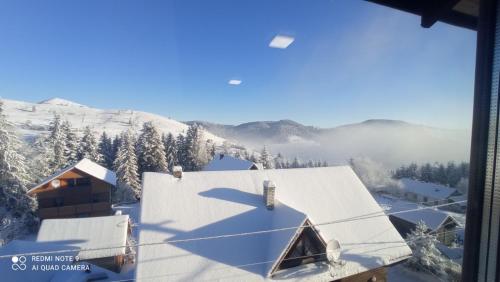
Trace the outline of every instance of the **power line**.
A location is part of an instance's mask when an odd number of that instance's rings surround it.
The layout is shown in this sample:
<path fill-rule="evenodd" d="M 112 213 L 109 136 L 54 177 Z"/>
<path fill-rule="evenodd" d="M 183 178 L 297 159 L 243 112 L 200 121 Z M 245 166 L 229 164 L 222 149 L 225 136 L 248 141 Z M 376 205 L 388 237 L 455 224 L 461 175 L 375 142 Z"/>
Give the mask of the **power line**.
<path fill-rule="evenodd" d="M 452 205 L 463 202 L 467 202 L 467 200 L 462 201 L 437 205 L 431 206 L 421 207 L 413 209 L 405 210 L 389 213 L 385 213 L 384 210 L 377 212 L 367 214 L 344 219 L 329 221 L 321 223 L 304 226 L 296 226 L 265 230 L 229 234 L 210 236 L 181 239 L 163 241 L 159 242 L 141 243 L 130 245 L 112 246 L 106 247 L 79 249 L 70 249 L 54 251 L 48 251 L 24 253 L 5 255 L 0 255 L 0 258 L 8 258 L 14 256 L 39 255 L 60 253 L 77 252 L 81 253 L 82 252 L 104 250 L 132 247 L 149 246 L 178 243 L 219 239 L 254 235 L 299 229 L 342 223 L 368 219 L 411 212 L 437 208 Z"/>
<path fill-rule="evenodd" d="M 204 270 L 204 272 L 217 271 L 230 268 L 243 268 L 272 263 L 276 262 L 275 260 L 269 261 L 263 261 L 251 263 L 237 265 L 231 266 L 227 266 L 219 267 L 214 269 Z M 141 280 L 146 279 L 146 280 L 160 278 L 170 276 L 176 276 L 191 273 L 186 271 L 184 272 L 172 273 L 145 277 L 141 277 Z M 406 245 L 406 243 L 412 242 L 429 235 L 431 232 L 417 237 L 412 240 L 404 240 L 404 245 L 402 241 L 401 244 L 386 248 L 388 249 L 393 248 L 397 248 L 402 247 Z M 306 256 L 300 256 L 291 258 L 283 259 L 282 261 L 312 257 L 320 256 L 328 254 L 325 252 L 321 252 L 323 253 L 318 253 Z M 112 280 L 112 282 L 117 282 L 136 281 L 136 278 L 132 278 L 130 279 Z M 463 228 L 459 228 L 452 231 L 446 231 L 439 234 L 444 234 L 453 233 L 457 230 L 465 229 Z M 435 274 L 431 273 L 434 276 L 440 280 Z M 400 243 L 399 241 L 395 243 Z"/>

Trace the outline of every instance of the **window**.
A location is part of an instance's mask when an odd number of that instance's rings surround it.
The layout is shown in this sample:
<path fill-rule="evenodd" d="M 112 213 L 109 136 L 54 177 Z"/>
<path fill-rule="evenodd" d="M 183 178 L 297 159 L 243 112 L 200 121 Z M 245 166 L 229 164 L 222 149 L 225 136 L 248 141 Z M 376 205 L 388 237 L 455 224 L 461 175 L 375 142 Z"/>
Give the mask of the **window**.
<path fill-rule="evenodd" d="M 278 270 L 290 268 L 299 266 L 304 264 L 313 263 L 326 260 L 326 247 L 325 243 L 321 240 L 315 230 L 311 227 L 307 228 L 304 228 L 301 233 L 291 247 L 278 267 Z"/>

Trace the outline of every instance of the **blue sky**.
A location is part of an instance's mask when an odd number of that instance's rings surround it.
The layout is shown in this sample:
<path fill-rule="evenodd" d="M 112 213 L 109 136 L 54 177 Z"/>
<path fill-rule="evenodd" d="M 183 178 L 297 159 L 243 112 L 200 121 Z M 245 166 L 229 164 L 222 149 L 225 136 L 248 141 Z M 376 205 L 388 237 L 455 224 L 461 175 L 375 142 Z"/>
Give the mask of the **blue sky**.
<path fill-rule="evenodd" d="M 429 29 L 420 28 L 419 17 L 361 1 L 343 0 L 326 1 L 286 0 L 233 1 L 229 0 L 130 1 L 122 0 L 43 1 L 3 0 L 0 4 L 0 97 L 34 102 L 53 97 L 58 97 L 100 108 L 129 108 L 161 114 L 180 120 L 198 119 L 231 124 L 259 120 L 292 119 L 305 124 L 327 127 L 374 118 L 399 119 L 417 123 L 450 128 L 471 128 L 475 46 L 475 32 L 439 23 Z M 296 40 L 286 49 L 272 49 L 267 46 L 276 34 L 292 35 Z M 229 79 L 241 79 L 243 84 L 237 86 L 227 85 Z"/>

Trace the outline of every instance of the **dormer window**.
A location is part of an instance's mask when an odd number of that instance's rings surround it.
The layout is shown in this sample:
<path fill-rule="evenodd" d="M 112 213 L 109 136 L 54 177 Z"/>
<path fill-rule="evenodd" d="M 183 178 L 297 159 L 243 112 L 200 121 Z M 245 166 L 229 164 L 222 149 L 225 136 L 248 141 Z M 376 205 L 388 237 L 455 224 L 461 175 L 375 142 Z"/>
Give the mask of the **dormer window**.
<path fill-rule="evenodd" d="M 293 242 L 291 246 L 275 270 L 279 270 L 291 268 L 306 264 L 327 260 L 326 255 L 326 244 L 308 220 L 304 225 L 309 227 L 302 228 L 299 234 Z"/>

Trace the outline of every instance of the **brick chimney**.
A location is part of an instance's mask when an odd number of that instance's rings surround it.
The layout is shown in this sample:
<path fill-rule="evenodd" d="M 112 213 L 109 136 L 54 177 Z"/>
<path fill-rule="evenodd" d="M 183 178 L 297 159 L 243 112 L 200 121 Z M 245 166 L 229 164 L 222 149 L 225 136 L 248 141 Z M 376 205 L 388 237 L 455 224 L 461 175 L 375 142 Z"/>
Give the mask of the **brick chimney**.
<path fill-rule="evenodd" d="M 276 186 L 274 182 L 268 180 L 263 182 L 263 189 L 264 187 L 263 196 L 264 202 L 266 206 L 267 209 L 270 210 L 274 209 L 275 199 L 275 192 Z"/>
<path fill-rule="evenodd" d="M 181 179 L 183 175 L 183 171 L 181 166 L 174 166 L 172 170 L 173 171 L 172 175 L 176 178 Z"/>

